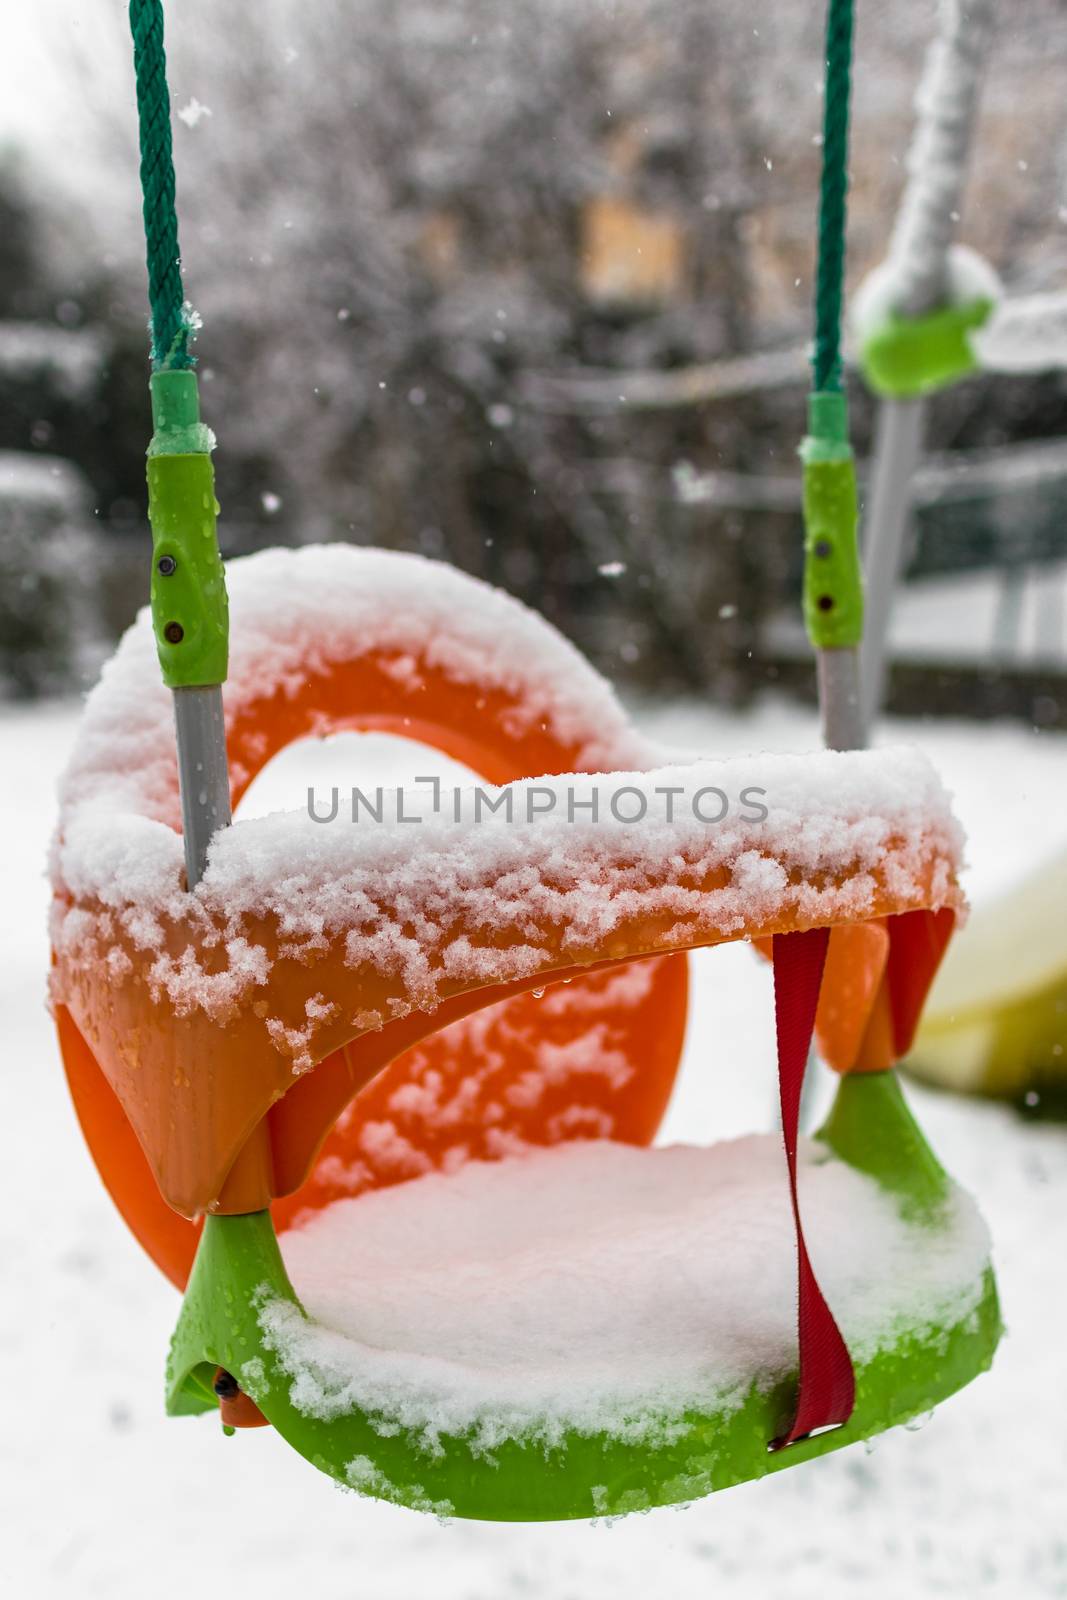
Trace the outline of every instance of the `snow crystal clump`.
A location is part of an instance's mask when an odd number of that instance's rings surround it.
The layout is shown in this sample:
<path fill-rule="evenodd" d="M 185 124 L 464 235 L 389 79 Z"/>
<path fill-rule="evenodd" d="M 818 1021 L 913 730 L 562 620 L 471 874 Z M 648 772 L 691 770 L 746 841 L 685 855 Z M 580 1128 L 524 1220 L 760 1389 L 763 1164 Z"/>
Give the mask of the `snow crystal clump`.
<path fill-rule="evenodd" d="M 181 838 L 163 824 L 103 810 L 74 811 L 57 852 L 57 875 L 79 899 L 105 908 L 87 923 L 76 905 L 59 913 L 53 935 L 60 954 L 80 963 L 103 957 L 87 940 L 109 947 L 116 929 L 136 947 L 156 953 L 151 978 L 181 1013 L 199 1005 L 219 1022 L 267 979 L 275 953 L 298 960 L 341 942 L 350 968 L 372 967 L 402 990 L 404 1010 L 435 1007 L 448 989 L 528 978 L 559 965 L 560 953 L 585 961 L 646 918 L 663 924 L 652 949 L 753 935 L 784 916 L 809 926 L 876 916 L 879 893 L 888 893 L 899 908 L 960 903 L 954 873 L 961 840 L 943 791 L 927 760 L 913 750 L 740 758 L 641 772 L 544 778 L 511 785 L 512 822 L 502 809 L 475 818 L 474 804 L 463 805 L 463 821 L 430 814 L 416 827 L 392 819 L 372 827 L 317 823 L 302 811 L 240 821 L 213 840 L 206 872 L 192 896 L 183 891 Z M 203 969 L 188 943 L 176 959 L 163 946 L 164 922 L 184 925 L 209 952 L 224 947 L 228 960 L 221 969 L 215 954 Z M 640 822 L 618 820 L 611 799 L 622 792 Z M 758 792 L 765 818 L 746 811 L 742 796 Z M 720 822 L 704 820 L 722 808 L 721 795 L 732 803 Z M 266 921 L 272 948 L 256 939 Z M 321 1017 L 308 1017 L 309 1039 Z"/>
<path fill-rule="evenodd" d="M 180 1015 L 198 1007 L 222 1024 L 243 1004 L 262 1001 L 275 958 L 307 962 L 339 948 L 351 969 L 374 969 L 391 985 L 390 1015 L 431 1008 L 459 988 L 528 978 L 566 962 L 634 952 L 627 943 L 633 929 L 656 925 L 655 949 L 756 934 L 778 918 L 808 926 L 874 916 L 886 895 L 900 908 L 958 903 L 959 832 L 932 766 L 915 750 L 759 756 L 665 766 L 665 753 L 633 733 L 607 685 L 557 633 L 510 598 L 439 564 L 414 557 L 334 546 L 269 552 L 230 565 L 234 649 L 225 698 L 237 786 L 250 777 L 246 708 L 260 700 L 293 696 L 317 673 L 373 649 L 383 654 L 417 719 L 423 672 L 431 667 L 479 692 L 506 691 L 506 717 L 552 732 L 585 770 L 425 799 L 416 827 L 395 793 L 373 825 L 344 815 L 325 825 L 306 809 L 242 820 L 215 836 L 203 878 L 191 895 L 185 888 L 171 703 L 161 683 L 147 614 L 129 631 L 89 701 L 75 752 L 61 789 L 61 815 L 52 857 L 57 998 L 67 973 L 109 960 L 112 976 L 139 951 L 155 998 L 165 996 Z M 271 1019 L 271 1039 L 303 1071 L 317 1059 L 314 1043 L 335 997 L 321 994 L 305 1015 Z M 359 1031 L 390 1020 L 377 1011 L 358 1018 Z"/>

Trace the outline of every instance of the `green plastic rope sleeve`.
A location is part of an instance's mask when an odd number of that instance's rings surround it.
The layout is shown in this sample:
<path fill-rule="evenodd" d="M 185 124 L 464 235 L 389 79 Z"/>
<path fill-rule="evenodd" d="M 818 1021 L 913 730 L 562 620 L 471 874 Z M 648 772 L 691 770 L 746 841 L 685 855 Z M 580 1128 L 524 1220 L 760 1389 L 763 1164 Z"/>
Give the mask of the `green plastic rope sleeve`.
<path fill-rule="evenodd" d="M 214 434 L 200 419 L 198 385 L 194 371 L 170 369 L 153 374 L 150 383 L 154 433 L 148 449 L 148 456 L 199 454 L 210 455 L 216 444 Z"/>
<path fill-rule="evenodd" d="M 803 466 L 803 511 L 805 534 L 803 609 L 807 632 L 814 649 L 835 649 L 859 646 L 863 628 L 863 597 L 857 538 L 858 500 L 854 458 L 848 439 L 847 406 L 843 393 L 825 392 L 809 396 L 809 432 L 800 449 Z"/>
<path fill-rule="evenodd" d="M 891 316 L 864 338 L 860 360 L 867 385 L 878 395 L 890 398 L 914 398 L 946 388 L 977 370 L 980 364 L 970 342 L 970 333 L 985 323 L 993 308 L 993 301 L 985 297 L 941 308 L 919 317 Z"/>
<path fill-rule="evenodd" d="M 151 387 L 155 432 L 148 454 L 149 515 L 153 534 L 151 606 L 159 659 L 165 684 L 171 689 L 218 685 L 226 680 L 228 659 L 228 607 L 223 566 L 218 545 L 216 519 L 218 513 L 210 451 L 214 438 L 200 421 L 196 376 L 190 369 L 153 373 Z"/>

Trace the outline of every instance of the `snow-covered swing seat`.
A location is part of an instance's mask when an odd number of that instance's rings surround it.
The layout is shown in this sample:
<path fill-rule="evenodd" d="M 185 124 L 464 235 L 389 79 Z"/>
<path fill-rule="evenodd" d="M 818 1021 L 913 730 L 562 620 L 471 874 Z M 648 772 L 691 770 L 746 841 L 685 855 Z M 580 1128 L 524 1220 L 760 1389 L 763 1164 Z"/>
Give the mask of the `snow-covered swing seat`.
<path fill-rule="evenodd" d="M 931 767 L 908 751 L 702 761 L 657 750 L 633 732 L 606 685 L 549 626 L 504 596 L 433 562 L 346 547 L 265 553 L 231 565 L 232 655 L 207 428 L 201 423 L 180 266 L 160 0 L 131 0 L 152 326 L 152 609 L 135 623 L 90 699 L 65 783 L 53 857 L 53 998 L 70 1089 L 99 1170 L 132 1231 L 185 1294 L 168 1361 L 167 1406 L 174 1415 L 218 1408 L 227 1428 L 270 1422 L 307 1459 L 345 1485 L 417 1508 L 470 1517 L 533 1519 L 609 1514 L 688 1499 L 829 1450 L 925 1411 L 988 1366 L 1000 1328 L 983 1225 L 924 1144 L 893 1077 L 959 909 L 959 832 Z M 856 493 L 839 359 L 852 0 L 829 4 L 814 377 L 804 455 L 805 609 L 837 748 L 858 744 L 853 680 L 863 611 L 855 549 Z M 717 1146 L 649 1149 L 672 1085 L 686 1025 L 685 950 L 744 938 L 772 958 L 783 1134 Z M 301 810 L 229 824 L 231 804 L 272 756 L 296 738 L 343 729 L 381 729 L 421 741 L 467 763 L 485 782 L 451 797 L 424 783 L 420 816 L 372 798 L 331 818 Z M 800 1092 L 813 1034 L 841 1082 L 821 1133 L 798 1139 Z"/>
<path fill-rule="evenodd" d="M 70 1088 L 99 1169 L 133 1232 L 186 1294 L 168 1368 L 168 1409 L 183 1414 L 221 1405 L 225 1421 L 268 1420 L 313 1463 L 356 1489 L 443 1514 L 499 1518 L 588 1516 L 681 1501 L 805 1458 L 923 1412 L 989 1365 L 1000 1324 L 983 1225 L 932 1157 L 902 1100 L 891 1065 L 906 1048 L 957 911 L 959 833 L 933 769 L 914 751 L 704 760 L 673 757 L 635 734 L 606 684 L 549 625 L 505 596 L 436 562 L 337 546 L 260 554 L 229 565 L 233 632 L 225 717 L 235 796 L 292 739 L 351 727 L 399 732 L 461 759 L 487 780 L 482 793 L 426 794 L 418 824 L 341 809 L 330 824 L 301 811 L 243 820 L 216 835 L 200 885 L 185 889 L 172 716 L 147 612 L 130 630 L 90 699 L 64 785 L 53 863 L 54 1000 Z M 800 1145 L 796 1235 L 780 1135 L 703 1148 L 647 1149 L 671 1089 L 686 1022 L 685 950 L 743 938 L 773 953 L 787 1147 L 812 1030 L 841 1080 L 826 1127 Z M 835 1310 L 852 1362 L 820 1295 L 813 1266 Z M 800 1261 L 799 1412 L 795 1237 Z"/>

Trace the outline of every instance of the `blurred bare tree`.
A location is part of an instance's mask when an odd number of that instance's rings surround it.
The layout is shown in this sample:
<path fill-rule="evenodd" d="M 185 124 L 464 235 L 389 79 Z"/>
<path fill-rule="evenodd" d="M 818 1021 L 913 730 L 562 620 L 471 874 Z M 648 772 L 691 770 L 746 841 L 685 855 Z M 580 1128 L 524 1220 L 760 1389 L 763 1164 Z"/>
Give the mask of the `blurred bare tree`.
<path fill-rule="evenodd" d="M 775 176 L 786 114 L 802 127 L 802 161 L 814 172 L 810 134 L 818 120 L 819 18 L 789 7 L 765 40 L 741 3 L 639 0 L 436 0 L 266 1 L 220 15 L 200 0 L 173 11 L 169 32 L 184 259 L 191 292 L 208 325 L 202 344 L 207 405 L 234 473 L 220 460 L 232 529 L 270 517 L 288 538 L 350 537 L 438 554 L 506 583 L 582 634 L 581 611 L 594 609 L 609 636 L 582 638 L 603 660 L 650 651 L 691 683 L 707 680 L 709 598 L 737 599 L 733 541 L 693 537 L 691 514 L 673 507 L 669 471 L 681 452 L 708 455 L 707 415 L 630 417 L 623 407 L 585 415 L 538 398 L 537 373 L 675 367 L 752 347 L 755 234 L 746 221 Z M 718 413 L 713 449 L 735 456 L 744 422 Z"/>
<path fill-rule="evenodd" d="M 675 468 L 726 469 L 740 481 L 792 470 L 803 402 L 819 149 L 822 8 L 749 0 L 272 0 L 223 12 L 210 0 L 185 0 L 167 11 L 186 284 L 207 325 L 200 346 L 206 410 L 218 433 L 224 535 L 232 552 L 262 541 L 341 537 L 443 555 L 538 604 L 611 672 L 743 695 L 757 682 L 760 620 L 783 599 L 797 539 L 796 517 L 747 505 L 725 510 L 677 495 Z M 111 351 L 107 404 L 113 461 L 91 472 L 111 527 L 139 527 L 143 414 L 143 270 L 137 221 L 132 75 L 122 6 L 97 0 L 98 27 L 88 31 L 78 86 L 87 144 L 99 152 L 100 190 L 121 216 L 94 201 L 100 254 L 113 271 L 106 312 Z M 1057 114 L 1058 76 L 1042 64 L 1063 9 L 1059 0 L 1035 0 L 1025 19 L 1002 19 L 965 235 L 996 260 L 1027 260 L 1030 288 L 1056 282 L 1067 252 L 1047 216 L 1061 188 L 1063 141 L 1040 130 Z M 933 25 L 936 0 L 862 10 L 858 41 L 849 265 L 855 278 L 883 252 L 899 185 L 919 58 Z M 988 386 L 974 384 L 935 414 L 940 443 L 977 442 L 1000 415 Z M 693 376 L 737 355 L 740 379 L 718 399 Z M 857 395 L 855 424 L 862 444 L 866 411 Z M 769 349 L 784 362 L 746 361 Z"/>

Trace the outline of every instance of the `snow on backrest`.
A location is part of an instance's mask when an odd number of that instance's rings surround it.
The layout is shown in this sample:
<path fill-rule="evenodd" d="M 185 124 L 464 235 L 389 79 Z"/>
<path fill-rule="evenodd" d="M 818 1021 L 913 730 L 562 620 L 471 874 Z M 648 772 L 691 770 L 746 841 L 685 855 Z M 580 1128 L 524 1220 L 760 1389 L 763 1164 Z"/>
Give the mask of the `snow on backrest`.
<path fill-rule="evenodd" d="M 269 550 L 227 564 L 231 617 L 230 670 L 224 693 L 228 727 L 239 721 L 244 705 L 275 690 L 290 694 L 320 665 L 380 652 L 419 657 L 457 682 L 520 693 L 530 720 L 543 719 L 562 741 L 580 743 L 585 767 L 645 764 L 647 747 L 635 736 L 609 685 L 555 629 L 512 597 L 443 563 L 419 556 L 339 545 Z M 180 828 L 173 718 L 170 695 L 161 682 L 147 607 L 127 632 L 88 700 L 79 735 L 61 787 L 61 832 L 72 813 L 98 802 L 112 813 L 129 812 Z"/>

